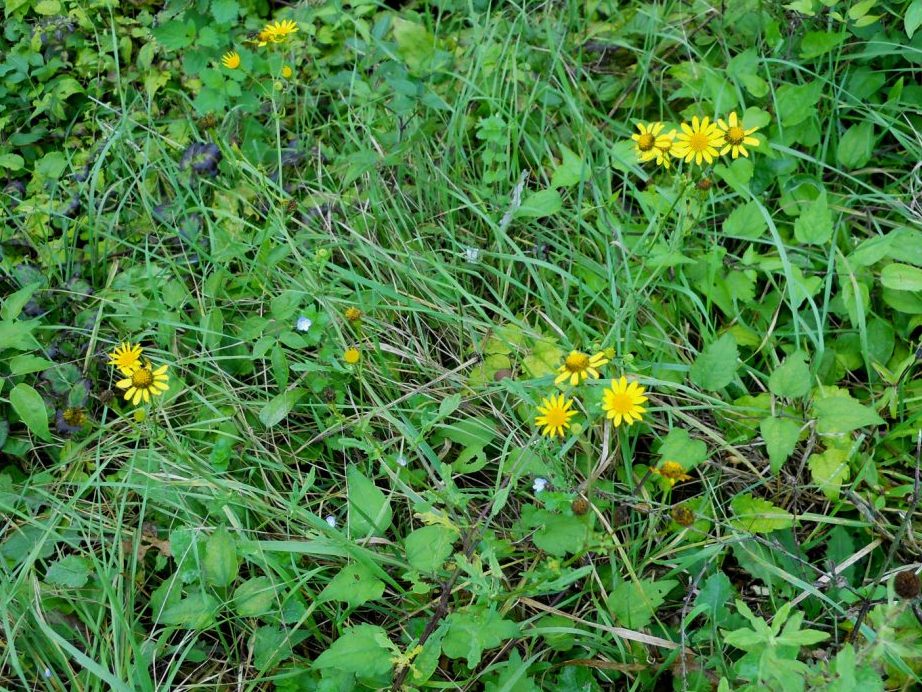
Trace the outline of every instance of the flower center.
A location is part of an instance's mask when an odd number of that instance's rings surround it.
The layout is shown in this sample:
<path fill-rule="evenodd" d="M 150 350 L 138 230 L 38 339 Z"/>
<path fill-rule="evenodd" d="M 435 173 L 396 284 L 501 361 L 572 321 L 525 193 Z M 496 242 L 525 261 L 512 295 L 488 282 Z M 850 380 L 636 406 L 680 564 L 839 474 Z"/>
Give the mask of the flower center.
<path fill-rule="evenodd" d="M 655 137 L 648 132 L 641 135 L 637 141 L 637 145 L 639 150 L 645 152 L 651 150 L 655 144 Z"/>
<path fill-rule="evenodd" d="M 83 422 L 84 418 L 82 410 L 78 408 L 67 408 L 62 412 L 62 417 L 67 424 L 73 426 L 80 426 Z"/>
<path fill-rule="evenodd" d="M 551 427 L 557 427 L 565 425 L 567 422 L 567 418 L 566 411 L 560 407 L 555 407 L 548 410 L 546 414 L 545 413 L 546 424 Z"/>
<path fill-rule="evenodd" d="M 685 475 L 683 467 L 676 462 L 670 461 L 666 461 L 659 470 L 661 475 L 667 478 L 674 479 L 678 479 Z"/>
<path fill-rule="evenodd" d="M 153 383 L 153 375 L 150 369 L 144 368 L 138 368 L 132 375 L 132 385 L 137 388 L 147 388 Z"/>
<path fill-rule="evenodd" d="M 708 135 L 702 132 L 696 132 L 689 137 L 688 141 L 688 145 L 691 150 L 695 152 L 704 152 L 710 145 L 710 139 Z"/>
<path fill-rule="evenodd" d="M 588 369 L 590 362 L 590 358 L 587 354 L 577 352 L 569 355 L 565 360 L 564 365 L 567 370 L 574 373 L 578 373 Z"/>
<path fill-rule="evenodd" d="M 610 409 L 622 415 L 631 411 L 634 406 L 634 401 L 629 395 L 622 393 L 611 395 L 610 402 Z"/>
<path fill-rule="evenodd" d="M 656 146 L 661 152 L 668 152 L 671 150 L 673 143 L 671 139 L 666 139 L 664 144 Z"/>
<path fill-rule="evenodd" d="M 730 127 L 727 131 L 725 136 L 728 143 L 737 146 L 743 143 L 745 136 L 745 132 L 742 128 L 738 127 Z"/>

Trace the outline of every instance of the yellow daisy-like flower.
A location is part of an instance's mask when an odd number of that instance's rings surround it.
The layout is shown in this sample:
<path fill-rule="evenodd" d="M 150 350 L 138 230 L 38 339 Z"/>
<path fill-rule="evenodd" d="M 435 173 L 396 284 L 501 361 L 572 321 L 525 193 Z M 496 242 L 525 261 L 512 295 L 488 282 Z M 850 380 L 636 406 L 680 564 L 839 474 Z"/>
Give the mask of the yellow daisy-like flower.
<path fill-rule="evenodd" d="M 558 375 L 555 380 L 555 384 L 560 384 L 568 380 L 571 385 L 575 386 L 588 377 L 599 378 L 598 368 L 609 362 L 604 353 L 600 352 L 592 356 L 573 350 L 566 358 L 558 370 Z"/>
<path fill-rule="evenodd" d="M 553 395 L 548 398 L 543 399 L 537 410 L 539 414 L 535 420 L 535 425 L 542 429 L 540 433 L 548 437 L 564 436 L 565 430 L 570 427 L 570 418 L 576 415 L 578 411 L 572 410 L 573 399 L 565 399 L 563 395 Z"/>
<path fill-rule="evenodd" d="M 687 164 L 693 161 L 700 166 L 703 161 L 710 165 L 718 154 L 718 148 L 724 145 L 724 139 L 716 123 L 711 122 L 707 116 L 701 119 L 694 115 L 691 125 L 685 122 L 681 124 L 682 132 L 677 135 L 677 141 L 674 146 L 673 154 L 678 158 L 683 158 Z"/>
<path fill-rule="evenodd" d="M 241 59 L 239 53 L 235 51 L 231 51 L 224 54 L 221 59 L 221 62 L 224 67 L 231 70 L 237 69 L 241 63 Z"/>
<path fill-rule="evenodd" d="M 290 65 L 286 65 L 281 68 L 281 76 L 286 79 L 290 79 L 294 74 L 293 70 Z"/>
<path fill-rule="evenodd" d="M 749 136 L 759 129 L 757 126 L 747 130 L 741 120 L 738 120 L 735 110 L 729 115 L 727 123 L 720 118 L 717 122 L 718 126 L 722 132 L 725 144 L 721 150 L 719 155 L 724 155 L 730 152 L 733 159 L 735 159 L 741 154 L 747 158 L 749 154 L 744 146 L 759 146 L 759 139 Z"/>
<path fill-rule="evenodd" d="M 148 360 L 145 365 L 136 367 L 128 377 L 116 383 L 116 387 L 126 390 L 124 399 L 129 400 L 135 405 L 143 401 L 148 402 L 152 396 L 160 395 L 168 389 L 167 367 L 166 363 L 155 370 Z"/>
<path fill-rule="evenodd" d="M 676 482 L 689 480 L 693 477 L 685 473 L 684 467 L 678 462 L 670 460 L 664 460 L 660 466 L 651 468 L 651 471 L 665 480 L 668 484 L 670 488 L 674 486 Z"/>
<path fill-rule="evenodd" d="M 639 131 L 631 136 L 635 143 L 635 152 L 640 162 L 645 162 L 654 158 L 661 159 L 663 149 L 668 150 L 671 146 L 674 133 L 660 134 L 664 128 L 663 122 L 651 122 L 646 124 L 642 123 L 636 124 Z"/>
<path fill-rule="evenodd" d="M 282 20 L 267 24 L 260 32 L 258 36 L 260 46 L 266 45 L 266 43 L 282 43 L 291 35 L 295 33 L 299 30 L 298 26 L 293 20 Z"/>
<path fill-rule="evenodd" d="M 646 411 L 642 404 L 646 403 L 645 388 L 636 382 L 629 382 L 623 375 L 620 379 L 613 379 L 609 387 L 604 391 L 602 406 L 607 418 L 612 420 L 616 428 L 623 423 L 629 426 L 641 420 Z"/>
<path fill-rule="evenodd" d="M 343 359 L 347 364 L 351 365 L 355 365 L 360 361 L 361 355 L 360 351 L 356 348 L 353 347 L 346 350 L 343 355 Z"/>
<path fill-rule="evenodd" d="M 348 307 L 344 312 L 344 318 L 350 322 L 357 322 L 362 319 L 362 314 L 361 310 L 355 307 Z"/>
<path fill-rule="evenodd" d="M 654 150 L 654 157 L 657 164 L 668 170 L 671 164 L 671 158 L 673 155 L 673 149 L 676 132 L 672 130 L 658 140 Z M 660 139 L 665 140 L 661 142 Z"/>
<path fill-rule="evenodd" d="M 109 354 L 110 358 L 107 364 L 115 367 L 125 375 L 130 375 L 139 364 L 143 350 L 140 344 L 133 345 L 129 342 L 123 342 L 118 346 Z"/>

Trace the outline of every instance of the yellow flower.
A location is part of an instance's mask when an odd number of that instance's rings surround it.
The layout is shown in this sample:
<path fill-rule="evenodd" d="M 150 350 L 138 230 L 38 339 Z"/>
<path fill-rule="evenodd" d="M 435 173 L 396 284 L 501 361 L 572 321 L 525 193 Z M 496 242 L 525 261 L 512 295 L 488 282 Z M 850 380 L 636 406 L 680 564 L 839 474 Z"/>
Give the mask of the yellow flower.
<path fill-rule="evenodd" d="M 267 43 L 279 43 L 283 42 L 291 35 L 298 31 L 298 26 L 293 20 L 281 20 L 266 25 L 260 32 L 258 36 L 259 41 L 258 45 L 263 46 Z"/>
<path fill-rule="evenodd" d="M 670 488 L 674 486 L 676 482 L 689 480 L 693 477 L 685 473 L 684 467 L 678 462 L 670 460 L 664 460 L 658 468 L 654 466 L 651 470 L 654 474 L 658 475 L 666 481 Z"/>
<path fill-rule="evenodd" d="M 286 65 L 281 68 L 281 73 L 282 77 L 286 79 L 290 79 L 293 75 L 293 70 L 290 66 Z"/>
<path fill-rule="evenodd" d="M 343 355 L 343 359 L 346 363 L 350 365 L 354 365 L 358 363 L 361 357 L 361 353 L 358 349 L 353 347 L 346 350 Z"/>
<path fill-rule="evenodd" d="M 565 399 L 563 395 L 552 395 L 551 397 L 543 399 L 537 410 L 539 414 L 535 420 L 535 425 L 541 429 L 542 434 L 549 437 L 564 436 L 564 431 L 570 427 L 570 418 L 576 415 L 577 411 L 571 409 L 574 403 L 572 399 Z"/>
<path fill-rule="evenodd" d="M 167 367 L 166 363 L 155 370 L 148 360 L 145 365 L 136 367 L 128 377 L 116 383 L 116 387 L 126 390 L 124 399 L 129 400 L 135 405 L 143 401 L 148 402 L 152 396 L 160 395 L 168 389 Z"/>
<path fill-rule="evenodd" d="M 573 350 L 566 358 L 558 370 L 558 375 L 555 380 L 555 384 L 561 384 L 569 379 L 571 385 L 575 386 L 588 377 L 599 378 L 598 368 L 609 362 L 602 351 L 590 357 L 588 354 Z"/>
<path fill-rule="evenodd" d="M 725 144 L 721 150 L 719 155 L 724 155 L 730 152 L 734 160 L 741 154 L 747 158 L 749 154 L 744 145 L 753 146 L 759 146 L 759 139 L 749 136 L 759 129 L 758 127 L 751 128 L 747 130 L 741 120 L 738 120 L 735 110 L 728 116 L 728 123 L 721 119 L 717 121 L 718 126 L 722 132 Z"/>
<path fill-rule="evenodd" d="M 237 69 L 241 63 L 241 59 L 239 53 L 235 51 L 231 51 L 224 54 L 221 59 L 221 62 L 224 67 L 231 70 Z"/>
<path fill-rule="evenodd" d="M 604 390 L 602 408 L 606 413 L 606 417 L 612 420 L 616 428 L 623 423 L 629 426 L 641 420 L 647 410 L 642 406 L 647 400 L 644 387 L 633 381 L 629 383 L 623 375 L 620 379 L 612 379 L 609 389 Z"/>
<path fill-rule="evenodd" d="M 657 157 L 657 163 L 661 163 L 664 151 L 668 151 L 671 146 L 675 133 L 671 132 L 664 134 L 660 134 L 665 126 L 662 122 L 651 122 L 646 124 L 642 123 L 636 124 L 639 132 L 632 135 L 635 145 L 635 152 L 639 161 L 645 162 Z"/>
<path fill-rule="evenodd" d="M 139 365 L 143 349 L 141 348 L 140 344 L 133 345 L 129 342 L 123 342 L 109 354 L 110 358 L 107 364 L 116 367 L 125 375 L 130 375 L 134 369 Z"/>
<path fill-rule="evenodd" d="M 717 124 L 710 121 L 708 117 L 699 120 L 698 116 L 694 116 L 691 124 L 681 123 L 682 132 L 678 134 L 673 153 L 678 158 L 683 158 L 687 164 L 693 161 L 699 166 L 703 161 L 710 165 L 718 154 L 717 147 L 721 147 L 724 143 L 723 136 L 719 130 Z"/>
<path fill-rule="evenodd" d="M 344 311 L 344 315 L 345 319 L 351 322 L 357 322 L 362 318 L 362 314 L 361 310 L 355 307 L 349 307 Z"/>
<path fill-rule="evenodd" d="M 661 165 L 668 170 L 670 166 L 676 132 L 674 130 L 669 132 L 666 136 L 657 140 L 657 144 L 654 150 L 654 155 L 657 165 Z M 661 139 L 666 141 L 660 142 Z"/>

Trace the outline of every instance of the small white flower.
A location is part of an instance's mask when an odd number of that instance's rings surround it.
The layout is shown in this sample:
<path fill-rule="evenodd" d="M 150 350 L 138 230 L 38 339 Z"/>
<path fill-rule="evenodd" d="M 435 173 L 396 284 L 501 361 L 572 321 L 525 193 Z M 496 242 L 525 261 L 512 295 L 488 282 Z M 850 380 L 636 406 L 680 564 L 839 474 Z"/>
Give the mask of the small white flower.
<path fill-rule="evenodd" d="M 337 522 L 336 517 L 332 515 L 329 515 L 325 517 L 325 518 L 326 523 L 332 528 L 336 528 Z"/>
<path fill-rule="evenodd" d="M 304 316 L 300 316 L 296 323 L 296 330 L 300 332 L 308 332 L 312 325 L 312 320 Z"/>
<path fill-rule="evenodd" d="M 50 679 L 52 676 L 52 671 L 48 668 L 46 667 L 43 672 L 43 674 L 46 679 Z"/>
<path fill-rule="evenodd" d="M 480 257 L 480 249 L 473 247 L 466 247 L 463 252 L 463 256 L 466 261 L 471 263 L 475 263 L 479 261 Z"/>
<path fill-rule="evenodd" d="M 534 480 L 532 488 L 535 493 L 539 493 L 545 490 L 548 484 L 548 480 L 542 477 L 538 477 Z"/>
<path fill-rule="evenodd" d="M 396 459 L 396 463 L 400 466 L 402 467 L 406 467 L 408 463 L 408 462 L 404 455 L 400 454 Z"/>

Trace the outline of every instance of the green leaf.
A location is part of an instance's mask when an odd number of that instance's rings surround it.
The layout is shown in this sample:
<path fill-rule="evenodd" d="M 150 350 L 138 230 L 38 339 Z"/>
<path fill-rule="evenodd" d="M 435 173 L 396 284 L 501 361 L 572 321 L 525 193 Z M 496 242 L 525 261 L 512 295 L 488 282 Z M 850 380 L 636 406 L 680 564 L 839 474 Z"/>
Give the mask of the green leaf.
<path fill-rule="evenodd" d="M 299 388 L 295 388 L 281 393 L 268 402 L 259 412 L 259 419 L 266 428 L 271 428 L 286 418 L 292 409 L 305 394 L 305 390 Z"/>
<path fill-rule="evenodd" d="M 461 419 L 451 424 L 440 424 L 436 426 L 436 431 L 433 436 L 439 443 L 447 439 L 464 447 L 473 447 L 482 448 L 492 443 L 498 435 L 498 430 L 495 422 L 487 416 L 479 416 Z"/>
<path fill-rule="evenodd" d="M 538 527 L 532 536 L 532 540 L 536 547 L 552 555 L 562 556 L 568 554 L 577 553 L 585 549 L 590 535 L 590 529 L 588 523 L 580 516 L 558 514 L 550 511 L 541 509 L 534 512 L 529 518 L 529 524 Z"/>
<path fill-rule="evenodd" d="M 690 470 L 707 459 L 708 451 L 706 443 L 701 440 L 691 438 L 687 430 L 683 428 L 672 428 L 663 440 L 657 452 L 664 460 L 671 460 L 679 462 L 685 470 Z"/>
<path fill-rule="evenodd" d="M 723 335 L 720 339 L 706 347 L 698 356 L 692 366 L 690 373 L 692 381 L 700 388 L 713 391 L 719 390 L 727 386 L 733 379 L 738 367 L 738 351 L 736 343 L 732 335 L 728 333 Z"/>
<path fill-rule="evenodd" d="M 607 602 L 608 607 L 620 625 L 630 629 L 641 629 L 648 626 L 657 610 L 664 602 L 666 594 L 670 592 L 679 582 L 672 580 L 657 580 L 642 579 L 635 581 L 624 581 L 612 590 Z"/>
<path fill-rule="evenodd" d="M 828 499 L 835 502 L 838 498 L 842 483 L 848 480 L 850 473 L 848 462 L 848 451 L 832 446 L 821 454 L 813 454 L 809 457 L 808 464 L 813 480 Z"/>
<path fill-rule="evenodd" d="M 162 46 L 168 50 L 178 50 L 190 46 L 194 41 L 196 33 L 195 24 L 191 19 L 185 22 L 174 20 L 165 23 L 153 29 L 152 33 L 157 42 Z"/>
<path fill-rule="evenodd" d="M 841 165 L 850 170 L 861 168 L 868 164 L 873 154 L 875 141 L 873 123 L 865 121 L 850 127 L 842 136 L 837 147 L 837 160 Z"/>
<path fill-rule="evenodd" d="M 367 624 L 361 624 L 347 629 L 330 647 L 314 660 L 313 667 L 320 670 L 333 669 L 364 676 L 387 675 L 393 668 L 392 656 L 394 647 L 383 628 L 379 626 Z"/>
<path fill-rule="evenodd" d="M 822 244 L 828 242 L 832 236 L 833 230 L 833 223 L 832 216 L 828 208 L 825 191 L 816 200 L 806 203 L 802 208 L 799 216 L 794 222 L 794 235 L 798 242 L 808 244 Z"/>
<path fill-rule="evenodd" d="M 46 583 L 73 588 L 81 588 L 87 583 L 91 569 L 89 559 L 72 554 L 55 562 L 48 568 L 45 578 Z"/>
<path fill-rule="evenodd" d="M 299 643 L 310 635 L 306 632 L 287 631 L 274 626 L 265 625 L 256 629 L 251 640 L 251 645 L 253 653 L 253 664 L 257 671 L 265 672 L 292 657 L 294 645 Z"/>
<path fill-rule="evenodd" d="M 0 317 L 4 320 L 14 320 L 20 315 L 22 310 L 32 297 L 36 290 L 40 288 L 42 284 L 39 282 L 34 282 L 7 296 L 0 307 Z"/>
<path fill-rule="evenodd" d="M 760 206 L 757 201 L 751 201 L 746 204 L 738 207 L 728 216 L 723 225 L 723 233 L 728 236 L 751 240 L 759 239 L 764 234 L 768 227 L 767 223 L 762 214 Z"/>
<path fill-rule="evenodd" d="M 205 583 L 218 587 L 225 587 L 231 584 L 236 578 L 239 568 L 239 564 L 234 537 L 223 526 L 211 534 L 205 545 L 204 568 Z"/>
<path fill-rule="evenodd" d="M 914 0 L 906 9 L 904 16 L 904 29 L 909 39 L 911 39 L 916 31 L 922 23 L 922 0 Z"/>
<path fill-rule="evenodd" d="M 774 395 L 790 398 L 799 398 L 804 396 L 810 391 L 812 378 L 809 368 L 806 363 L 805 356 L 802 352 L 795 352 L 787 357 L 779 368 L 774 370 L 769 379 L 769 389 Z"/>
<path fill-rule="evenodd" d="M 466 658 L 468 667 L 473 669 L 479 665 L 483 651 L 500 646 L 506 640 L 519 634 L 519 625 L 515 622 L 503 619 L 495 610 L 474 606 L 454 610 L 445 620 L 448 629 L 442 641 L 443 654 L 452 659 Z"/>
<path fill-rule="evenodd" d="M 375 484 L 353 465 L 347 470 L 348 496 L 348 524 L 352 538 L 363 538 L 369 535 L 383 536 L 391 524 L 392 518 L 392 511 L 389 500 Z"/>
<path fill-rule="evenodd" d="M 433 66 L 436 55 L 436 38 L 423 26 L 395 16 L 392 20 L 394 37 L 397 44 L 397 52 L 411 70 L 415 72 L 427 71 Z"/>
<path fill-rule="evenodd" d="M 10 373 L 13 375 L 22 375 L 45 370 L 55 366 L 54 362 L 47 359 L 30 354 L 21 354 L 9 360 Z"/>
<path fill-rule="evenodd" d="M 241 617 L 259 617 L 277 609 L 277 596 L 276 589 L 271 579 L 265 576 L 251 578 L 245 581 L 235 590 L 232 603 L 234 611 Z"/>
<path fill-rule="evenodd" d="M 193 630 L 203 630 L 213 627 L 216 622 L 216 615 L 221 605 L 217 598 L 209 594 L 195 594 L 167 607 L 160 614 L 158 623 L 162 625 L 170 625 Z"/>
<path fill-rule="evenodd" d="M 521 205 L 515 213 L 515 217 L 536 218 L 540 218 L 549 216 L 559 211 L 562 207 L 562 199 L 559 192 L 555 189 L 548 189 L 531 193 L 522 201 Z"/>
<path fill-rule="evenodd" d="M 217 23 L 222 24 L 231 24 L 235 22 L 237 18 L 239 10 L 239 6 L 237 0 L 212 0 L 211 9 L 211 13 Z"/>
<path fill-rule="evenodd" d="M 40 394 L 28 384 L 20 383 L 11 390 L 9 400 L 14 410 L 31 432 L 44 441 L 48 442 L 52 440 L 48 426 L 48 414 L 43 400 Z"/>
<path fill-rule="evenodd" d="M 8 153 L 6 154 L 0 155 L 0 168 L 5 168 L 9 170 L 16 171 L 21 170 L 24 166 L 25 162 L 23 158 L 16 154 Z"/>
<path fill-rule="evenodd" d="M 353 564 L 343 568 L 338 573 L 321 592 L 318 598 L 319 602 L 336 601 L 341 601 L 354 608 L 367 602 L 379 599 L 383 596 L 385 589 L 385 584 L 374 575 L 370 569 L 360 564 Z"/>
<path fill-rule="evenodd" d="M 885 266 L 881 272 L 881 282 L 884 287 L 901 291 L 922 291 L 922 269 L 905 264 L 896 263 L 892 263 Z"/>
<path fill-rule="evenodd" d="M 785 462 L 793 452 L 799 439 L 801 426 L 796 422 L 786 418 L 769 417 L 762 420 L 760 426 L 760 432 L 766 444 L 766 449 L 769 456 L 772 473 L 777 474 Z"/>
<path fill-rule="evenodd" d="M 559 146 L 562 158 L 562 162 L 554 170 L 551 181 L 552 188 L 558 188 L 562 187 L 566 188 L 574 186 L 584 179 L 588 167 L 584 164 L 582 159 L 570 149 L 564 145 Z"/>
<path fill-rule="evenodd" d="M 782 126 L 787 127 L 799 124 L 816 114 L 816 106 L 822 94 L 822 83 L 818 80 L 799 85 L 784 84 L 776 91 L 776 98 L 777 112 Z"/>
<path fill-rule="evenodd" d="M 794 524 L 793 515 L 775 506 L 769 501 L 754 497 L 750 494 L 737 495 L 730 504 L 734 514 L 731 524 L 740 530 L 753 533 L 768 533 L 780 529 L 789 528 Z"/>
<path fill-rule="evenodd" d="M 50 152 L 37 161 L 35 165 L 35 171 L 40 174 L 43 178 L 56 180 L 61 177 L 68 164 L 67 160 L 63 153 L 55 151 L 56 152 Z"/>
<path fill-rule="evenodd" d="M 823 434 L 846 433 L 867 426 L 884 424 L 884 420 L 871 408 L 862 404 L 846 394 L 827 397 L 814 402 L 813 409 L 814 414 L 817 419 L 817 432 Z"/>
<path fill-rule="evenodd" d="M 422 527 L 411 532 L 405 539 L 405 548 L 408 562 L 413 568 L 422 573 L 431 573 L 437 571 L 453 552 L 453 545 L 458 537 L 458 532 L 444 526 L 435 525 Z"/>
<path fill-rule="evenodd" d="M 0 321 L 0 343 L 6 348 L 22 351 L 26 351 L 40 348 L 39 344 L 32 335 L 32 331 L 39 322 L 32 320 L 28 321 L 20 320 L 15 321 Z"/>
<path fill-rule="evenodd" d="M 800 54 L 800 59 L 811 59 L 825 54 L 834 49 L 846 40 L 848 33 L 844 32 L 810 31 L 805 33 L 801 41 Z"/>

